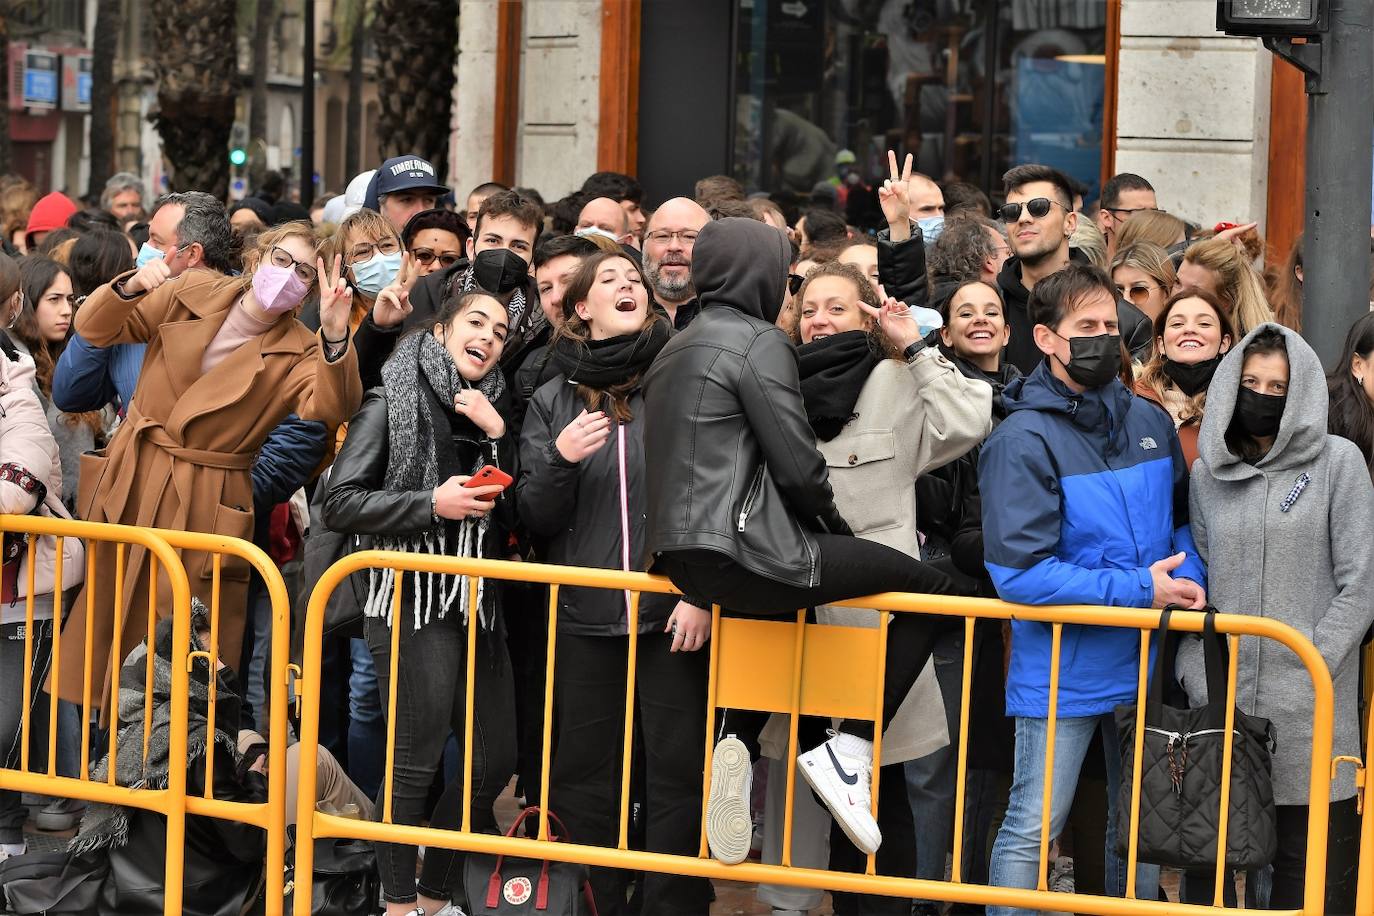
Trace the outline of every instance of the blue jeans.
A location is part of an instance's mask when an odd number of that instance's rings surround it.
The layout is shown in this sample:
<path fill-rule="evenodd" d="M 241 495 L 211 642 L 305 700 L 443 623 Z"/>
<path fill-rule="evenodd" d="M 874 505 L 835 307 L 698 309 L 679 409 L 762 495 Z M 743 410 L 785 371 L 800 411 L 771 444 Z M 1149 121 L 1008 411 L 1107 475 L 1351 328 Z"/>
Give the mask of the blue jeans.
<path fill-rule="evenodd" d="M 993 886 L 1035 889 L 1039 881 L 1045 751 L 1047 742 L 1048 719 L 1017 717 L 1013 783 L 1007 813 L 994 844 L 989 882 Z M 1114 722 L 1110 714 L 1085 717 L 1062 717 L 1057 720 L 1049 836 L 1053 838 L 1063 831 L 1076 791 L 1081 766 L 1095 739 L 1101 738 L 1106 756 L 1108 795 L 1108 820 L 1106 841 L 1106 889 L 1118 896 L 1125 894 L 1125 864 L 1115 855 L 1116 803 L 1122 776 Z M 1144 900 L 1158 899 L 1159 866 L 1139 864 L 1136 873 L 1136 896 Z M 1027 909 L 989 906 L 987 916 L 1017 916 L 1037 912 Z"/>
<path fill-rule="evenodd" d="M 366 640 L 354 637 L 350 642 L 352 668 L 349 683 L 348 776 L 371 799 L 377 800 L 385 763 L 386 731 L 376 665 Z"/>

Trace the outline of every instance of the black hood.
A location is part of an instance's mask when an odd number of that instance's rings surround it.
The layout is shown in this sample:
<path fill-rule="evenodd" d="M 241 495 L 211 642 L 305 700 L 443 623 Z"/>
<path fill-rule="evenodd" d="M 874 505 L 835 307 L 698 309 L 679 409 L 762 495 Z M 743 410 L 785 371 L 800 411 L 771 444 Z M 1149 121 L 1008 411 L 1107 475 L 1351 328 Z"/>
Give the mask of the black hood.
<path fill-rule="evenodd" d="M 726 306 L 771 323 L 775 323 L 782 304 L 791 257 L 791 246 L 783 232 L 753 218 L 731 217 L 707 223 L 700 231 L 693 248 L 691 272 L 700 307 Z"/>

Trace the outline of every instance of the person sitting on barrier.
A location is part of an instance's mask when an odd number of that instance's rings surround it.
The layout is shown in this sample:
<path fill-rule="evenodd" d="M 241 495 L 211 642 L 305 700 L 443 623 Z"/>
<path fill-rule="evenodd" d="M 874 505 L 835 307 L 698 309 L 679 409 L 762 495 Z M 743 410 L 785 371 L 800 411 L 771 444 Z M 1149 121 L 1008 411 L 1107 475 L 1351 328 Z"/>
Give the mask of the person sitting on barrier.
<path fill-rule="evenodd" d="M 95 346 L 144 341 L 149 345 L 133 402 L 106 452 L 83 456 L 79 515 L 86 520 L 251 538 L 254 524 L 251 464 L 270 432 L 290 413 L 337 428 L 361 401 L 361 385 L 347 326 L 351 296 L 339 274 L 339 260 L 329 274 L 317 254 L 310 224 L 293 221 L 258 235 L 258 247 L 248 254 L 249 275 L 227 278 L 192 269 L 172 279 L 168 260 L 159 258 L 95 291 L 76 314 L 77 329 Z M 114 548 L 97 551 L 92 582 L 94 614 L 72 614 L 63 631 L 60 683 L 49 686 L 65 700 L 81 703 L 87 676 L 103 709 L 108 698 L 111 658 L 123 658 L 146 631 L 139 614 L 124 613 L 115 632 L 116 604 L 125 610 L 149 607 L 149 590 L 156 589 L 158 609 L 170 608 L 166 577 L 149 583 L 150 557 L 136 546 L 128 552 L 119 600 L 112 594 L 117 562 Z M 239 665 L 249 572 L 245 559 L 187 550 L 182 556 L 193 589 L 219 582 L 219 651 L 228 664 Z M 294 315 L 317 282 L 321 288 L 322 331 L 312 335 Z M 89 616 L 91 646 L 86 645 Z"/>
<path fill-rule="evenodd" d="M 794 610 L 884 591 L 953 594 L 956 588 L 947 576 L 884 544 L 855 538 L 835 504 L 824 456 L 818 451 L 799 386 L 797 351 L 775 321 L 783 301 L 792 249 L 784 233 L 760 221 L 735 217 L 705 224 L 694 245 L 693 278 L 702 308 L 699 318 L 666 345 L 644 379 L 649 551 L 655 568 L 666 573 L 691 604 L 759 616 L 790 615 Z M 847 720 L 837 735 L 799 756 L 799 769 L 861 852 L 872 853 L 881 845 L 881 834 L 871 812 L 872 721 Z M 744 860 L 752 832 L 749 810 L 751 768 L 767 713 L 731 710 L 723 721 L 713 758 L 706 833 L 714 856 L 728 864 Z M 939 621 L 901 612 L 888 627 L 882 727 L 891 721 L 928 659 Z"/>
<path fill-rule="evenodd" d="M 85 572 L 82 540 L 72 537 L 62 539 L 62 587 L 56 583 L 57 543 L 53 536 L 40 536 L 32 546 L 28 536 L 7 532 L 0 547 L 0 766 L 19 767 L 21 720 L 33 714 L 38 685 L 47 672 L 51 655 L 53 620 L 60 617 L 62 592 L 81 583 Z M 71 519 L 62 501 L 63 491 L 59 450 L 34 387 L 35 365 L 30 357 L 20 354 L 5 335 L 0 332 L 0 513 Z M 0 790 L 0 860 L 25 852 L 24 828 L 28 814 L 19 791 Z M 0 328 L 6 327 L 21 304 L 18 269 L 12 259 L 0 254 Z M 24 697 L 24 673 L 32 666 L 34 696 Z M 32 597 L 32 634 L 25 634 Z M 42 728 L 42 721 L 32 723 L 36 730 Z"/>
<path fill-rule="evenodd" d="M 1192 472 L 1192 523 L 1199 551 L 1208 563 L 1211 599 L 1222 613 L 1259 615 L 1285 622 L 1315 643 L 1335 684 L 1333 755 L 1361 756 L 1359 649 L 1374 617 L 1374 494 L 1360 449 L 1348 440 L 1327 433 L 1328 398 L 1322 366 L 1312 348 L 1294 331 L 1268 322 L 1251 332 L 1219 365 L 1210 387 L 1199 442 L 1200 457 Z M 1311 673 L 1296 655 L 1264 639 L 1242 639 L 1237 650 L 1236 702 L 1247 713 L 1270 719 L 1277 735 L 1272 777 L 1278 816 L 1278 852 L 1273 864 L 1272 909 L 1299 909 L 1304 899 L 1314 698 Z M 1325 913 L 1353 913 L 1360 824 L 1353 769 L 1341 766 L 1331 784 Z M 1193 706 L 1205 705 L 1208 698 L 1201 641 L 1193 634 L 1182 637 L 1176 670 Z M 1211 903 L 1213 874 L 1187 875 L 1187 898 Z"/>
<path fill-rule="evenodd" d="M 937 348 L 927 346 L 911 308 L 890 298 L 884 303 L 866 276 L 850 264 L 834 261 L 811 270 L 798 292 L 798 315 L 789 331 L 799 345 L 800 387 L 808 417 L 835 493 L 835 504 L 858 537 L 889 546 L 915 558 L 922 557 L 915 484 L 918 477 L 978 445 L 991 429 L 992 388 L 986 381 L 962 374 Z M 943 732 L 945 712 L 932 669 L 924 685 L 912 688 L 884 737 L 882 761 L 895 787 L 904 785 L 904 762 L 925 755 L 911 749 L 922 737 Z M 879 873 L 916 877 L 916 838 L 909 799 L 901 790 L 880 793 L 879 826 L 887 840 L 878 852 Z M 830 865 L 840 871 L 863 872 L 865 860 L 833 830 Z M 892 899 L 834 894 L 836 913 L 884 912 Z M 875 622 L 876 615 L 860 610 L 835 608 L 817 610 L 818 622 L 864 626 Z M 920 842 L 935 842 L 924 824 Z M 944 853 L 940 853 L 939 874 L 929 877 L 944 878 Z"/>
<path fill-rule="evenodd" d="M 1071 264 L 1037 282 L 1028 304 L 1035 345 L 1045 357 L 1029 376 L 1009 383 L 1002 396 L 1008 415 L 982 447 L 979 468 L 986 567 L 1003 601 L 1026 604 L 1079 604 L 1133 607 L 1204 607 L 1204 570 L 1193 546 L 1187 516 L 1187 471 L 1171 419 L 1151 403 L 1133 397 L 1117 377 L 1123 362 L 1117 323 L 1116 294 L 1109 277 L 1095 266 Z M 1070 625 L 1063 628 L 1049 831 L 1051 838 L 1063 831 L 1081 768 L 1092 742 L 1101 737 L 1106 757 L 1109 795 L 1107 838 L 1114 838 L 1120 761 L 1111 711 L 1137 697 L 1139 637 L 1135 630 Z M 1039 862 L 1052 641 L 1050 624 L 1014 619 L 1005 711 L 1016 719 L 1014 774 L 1008 810 L 994 846 L 989 883 L 1003 887 L 1035 888 L 1045 863 Z M 1140 865 L 1136 890 L 1140 899 L 1155 899 L 1159 867 Z M 1107 890 L 1120 894 L 1124 888 L 1124 864 L 1116 861 L 1108 850 Z M 991 916 L 1031 912 L 1007 907 L 988 907 Z"/>
<path fill-rule="evenodd" d="M 669 321 L 651 309 L 638 267 L 626 256 L 603 251 L 586 259 L 564 294 L 566 317 L 551 344 L 553 377 L 534 394 L 521 435 L 521 473 L 517 491 L 520 517 L 532 535 L 548 543 L 542 559 L 562 565 L 637 570 L 645 565 L 643 373 L 669 339 Z M 629 620 L 627 592 L 565 586 L 560 588 L 554 670 L 557 745 L 552 757 L 549 804 L 576 843 L 614 847 L 617 841 Z M 703 712 L 706 697 L 711 611 L 672 596 L 646 593 L 638 601 L 635 723 L 643 730 L 648 851 L 696 856 L 699 840 L 702 780 L 698 757 L 705 739 Z M 645 873 L 643 912 L 697 914 L 709 909 L 710 884 L 699 878 Z M 607 916 L 624 913 L 628 872 L 594 867 L 590 876 L 599 914 Z"/>
<path fill-rule="evenodd" d="M 146 642 L 136 643 L 119 672 L 114 760 L 107 753 L 91 766 L 90 782 L 105 784 L 113 771 L 116 786 L 144 790 L 166 789 L 172 766 L 186 767 L 186 796 L 197 797 L 205 793 L 206 757 L 213 754 L 213 796 L 216 800 L 258 805 L 266 803 L 269 794 L 261 760 L 245 762 L 235 746 L 240 722 L 240 691 L 233 670 L 217 665 L 214 720 L 209 722 L 209 667 L 202 657 L 195 660 L 188 678 L 188 712 L 185 760 L 172 760 L 169 755 L 172 727 L 173 619 L 160 620 L 153 639 L 154 655 L 149 659 Z M 166 816 L 144 809 L 92 801 L 68 850 L 91 861 L 107 856 L 110 871 L 102 891 L 101 915 L 163 913 L 166 857 Z M 188 815 L 185 822 L 183 916 L 214 916 L 242 911 L 259 895 L 265 874 L 266 832 L 250 824 L 208 816 Z M 209 609 L 198 599 L 192 598 L 190 651 L 206 651 L 210 643 Z M 152 722 L 145 750 L 145 716 Z M 150 665 L 152 690 L 146 694 Z"/>
<path fill-rule="evenodd" d="M 448 300 L 433 325 L 404 336 L 382 370 L 383 385 L 368 392 L 333 468 L 323 519 L 332 531 L 372 536 L 374 548 L 470 557 L 503 558 L 514 515 L 512 501 L 498 485 L 464 486 L 485 465 L 515 471 L 515 445 L 508 431 L 509 391 L 499 365 L 507 332 L 507 309 L 492 295 L 480 291 L 457 294 Z M 495 582 L 436 574 L 373 570 L 364 610 L 365 635 L 379 678 L 383 710 L 388 708 L 393 637 L 399 640 L 395 703 L 399 714 L 393 723 L 395 760 L 390 780 L 384 779 L 381 812 L 390 812 L 393 823 L 458 829 L 464 804 L 470 804 L 473 831 L 491 831 L 497 826 L 491 807 L 515 770 L 514 688 Z M 378 864 L 389 916 L 448 916 L 458 911 L 449 901 L 462 870 L 458 852 L 429 848 L 417 884 L 415 846 L 377 843 Z M 426 800 L 449 734 L 457 735 L 460 756 L 464 746 L 467 664 L 476 665 L 471 799 L 464 799 L 462 777 L 447 786 L 431 813 Z M 467 658 L 468 626 L 478 626 L 476 659 Z M 398 618 L 393 619 L 394 589 L 403 589 Z M 474 596 L 478 620 L 468 619 Z"/>

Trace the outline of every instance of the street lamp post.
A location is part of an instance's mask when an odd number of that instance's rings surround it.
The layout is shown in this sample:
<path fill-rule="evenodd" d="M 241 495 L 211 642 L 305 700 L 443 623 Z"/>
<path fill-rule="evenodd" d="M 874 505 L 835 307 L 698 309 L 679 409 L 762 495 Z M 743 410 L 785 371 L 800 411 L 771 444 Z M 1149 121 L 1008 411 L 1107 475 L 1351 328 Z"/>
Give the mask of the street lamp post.
<path fill-rule="evenodd" d="M 1368 0 L 1218 0 L 1218 29 L 1227 33 L 1260 36 L 1269 49 L 1304 72 L 1309 112 L 1306 145 L 1305 233 L 1303 257 L 1303 334 L 1329 369 L 1333 367 L 1350 324 L 1369 311 L 1371 165 L 1374 161 L 1374 5 Z"/>
<path fill-rule="evenodd" d="M 315 196 L 314 178 L 315 112 L 315 0 L 303 0 L 303 60 L 301 109 L 302 113 L 300 173 L 301 185 L 300 197 L 302 205 L 310 206 Z"/>

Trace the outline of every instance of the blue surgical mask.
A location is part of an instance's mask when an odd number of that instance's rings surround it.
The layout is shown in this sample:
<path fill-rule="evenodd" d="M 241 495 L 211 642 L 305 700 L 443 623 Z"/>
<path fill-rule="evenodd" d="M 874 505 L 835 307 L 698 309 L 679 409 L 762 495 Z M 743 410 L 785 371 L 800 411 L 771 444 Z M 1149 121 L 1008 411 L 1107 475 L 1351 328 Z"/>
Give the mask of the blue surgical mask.
<path fill-rule="evenodd" d="M 928 244 L 935 242 L 940 236 L 943 230 L 945 219 L 943 215 L 938 215 L 918 219 L 917 224 L 922 232 L 924 242 Z"/>
<path fill-rule="evenodd" d="M 925 307 L 917 306 L 909 308 L 910 316 L 915 319 L 922 337 L 928 336 L 930 332 L 943 327 L 943 319 L 939 311 Z"/>
<path fill-rule="evenodd" d="M 358 290 L 367 296 L 376 297 L 382 289 L 394 281 L 402 263 L 403 254 L 399 250 L 391 254 L 376 253 L 366 261 L 352 265 L 353 281 Z"/>
<path fill-rule="evenodd" d="M 137 255 L 135 263 L 135 268 L 140 269 L 147 265 L 150 261 L 163 259 L 165 256 L 165 252 L 153 246 L 149 243 L 145 241 L 142 245 Z"/>

